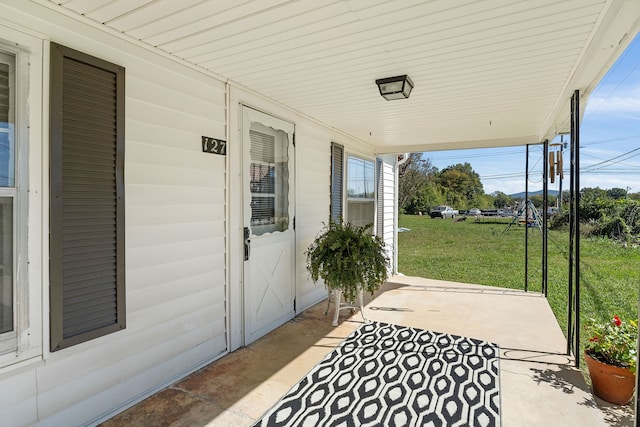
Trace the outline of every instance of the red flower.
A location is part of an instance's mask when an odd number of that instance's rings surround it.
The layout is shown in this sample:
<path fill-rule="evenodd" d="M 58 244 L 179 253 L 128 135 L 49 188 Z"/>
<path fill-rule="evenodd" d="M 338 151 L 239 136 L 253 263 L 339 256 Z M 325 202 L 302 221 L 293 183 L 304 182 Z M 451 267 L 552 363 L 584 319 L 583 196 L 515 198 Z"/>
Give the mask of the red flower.
<path fill-rule="evenodd" d="M 613 323 L 617 326 L 621 326 L 622 322 L 618 316 L 616 315 L 614 316 L 613 317 Z"/>

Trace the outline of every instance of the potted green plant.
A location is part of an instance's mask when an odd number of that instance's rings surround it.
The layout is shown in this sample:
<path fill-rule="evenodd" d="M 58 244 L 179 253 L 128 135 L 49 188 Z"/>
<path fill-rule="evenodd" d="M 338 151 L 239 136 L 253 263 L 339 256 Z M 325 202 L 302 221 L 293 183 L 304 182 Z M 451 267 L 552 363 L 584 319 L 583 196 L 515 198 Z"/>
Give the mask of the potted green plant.
<path fill-rule="evenodd" d="M 588 367 L 594 394 L 607 402 L 623 405 L 628 403 L 633 396 L 635 385 L 635 377 L 637 362 L 637 346 L 638 330 L 637 323 L 633 320 L 626 322 L 621 320 L 618 316 L 614 316 L 612 320 L 607 322 L 598 322 L 592 318 L 586 326 L 589 339 L 585 348 L 584 357 Z"/>
<path fill-rule="evenodd" d="M 389 259 L 385 249 L 384 241 L 378 236 L 373 235 L 371 231 L 372 225 L 358 226 L 343 222 L 337 222 L 330 220 L 316 237 L 305 253 L 307 269 L 315 283 L 321 278 L 330 292 L 336 291 L 336 310 L 333 324 L 337 325 L 338 312 L 340 308 L 340 300 L 341 294 L 347 302 L 353 302 L 358 297 L 362 297 L 362 292 L 367 292 L 373 295 L 388 277 L 388 271 Z M 362 310 L 362 298 L 359 304 Z"/>

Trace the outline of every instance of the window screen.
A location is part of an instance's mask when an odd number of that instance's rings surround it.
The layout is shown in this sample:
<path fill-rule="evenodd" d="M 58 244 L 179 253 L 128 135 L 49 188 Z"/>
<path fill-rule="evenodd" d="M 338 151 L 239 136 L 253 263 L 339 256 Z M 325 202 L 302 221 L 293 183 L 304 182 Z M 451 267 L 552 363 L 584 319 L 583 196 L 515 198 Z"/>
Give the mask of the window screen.
<path fill-rule="evenodd" d="M 288 135 L 284 131 L 266 127 L 258 123 L 252 123 L 249 133 L 251 143 L 250 150 L 251 162 L 249 166 L 251 201 L 251 227 L 253 235 L 261 235 L 266 233 L 281 232 L 287 230 L 289 226 L 289 201 L 288 197 L 289 189 L 288 151 L 289 147 Z"/>

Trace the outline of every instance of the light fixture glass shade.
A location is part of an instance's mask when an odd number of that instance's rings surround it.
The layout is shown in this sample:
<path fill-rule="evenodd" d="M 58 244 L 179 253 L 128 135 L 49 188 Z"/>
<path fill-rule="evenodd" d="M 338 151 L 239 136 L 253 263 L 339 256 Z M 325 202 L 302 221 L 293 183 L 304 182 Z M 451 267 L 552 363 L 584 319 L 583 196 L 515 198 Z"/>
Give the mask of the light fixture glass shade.
<path fill-rule="evenodd" d="M 399 76 L 386 78 L 376 80 L 380 93 L 386 100 L 403 99 L 408 98 L 414 86 L 412 81 L 408 75 L 403 75 Z"/>

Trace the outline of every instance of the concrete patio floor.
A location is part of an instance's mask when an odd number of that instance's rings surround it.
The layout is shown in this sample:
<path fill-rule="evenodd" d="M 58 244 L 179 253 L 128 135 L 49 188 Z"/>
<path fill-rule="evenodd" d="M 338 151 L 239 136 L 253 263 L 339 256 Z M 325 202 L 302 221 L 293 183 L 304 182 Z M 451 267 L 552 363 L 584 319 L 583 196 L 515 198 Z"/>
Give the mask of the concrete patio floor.
<path fill-rule="evenodd" d="M 500 373 L 502 426 L 633 426 L 632 406 L 615 407 L 593 397 L 579 370 L 573 368 L 573 359 L 565 355 L 566 341 L 546 299 L 539 294 L 404 276 L 393 276 L 375 296 L 366 300 L 365 316 L 372 320 L 472 337 L 497 343 L 501 349 Z M 136 405 L 104 423 L 105 427 L 132 426 L 250 426 L 330 351 L 362 323 L 362 316 L 346 310 L 341 313 L 339 327 L 331 327 L 331 314 L 324 316 L 326 301 L 313 307 L 254 343 L 230 354 Z"/>

